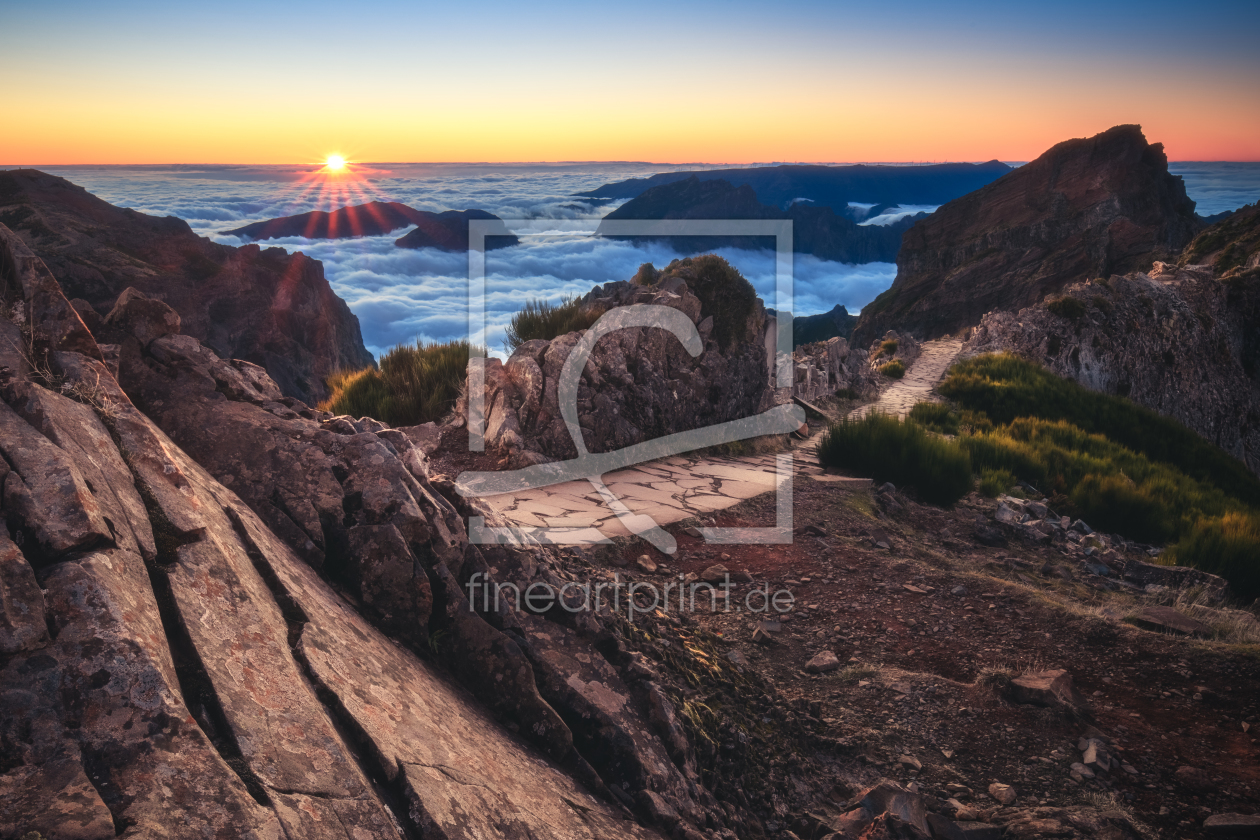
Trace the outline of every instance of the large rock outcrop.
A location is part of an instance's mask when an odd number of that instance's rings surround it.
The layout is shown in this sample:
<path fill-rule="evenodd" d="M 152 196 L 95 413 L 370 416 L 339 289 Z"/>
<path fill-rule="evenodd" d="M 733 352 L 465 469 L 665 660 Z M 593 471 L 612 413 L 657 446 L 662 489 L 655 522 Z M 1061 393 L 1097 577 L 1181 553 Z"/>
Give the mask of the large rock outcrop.
<path fill-rule="evenodd" d="M 641 303 L 668 307 L 680 311 L 696 326 L 705 350 L 693 358 L 674 335 L 662 328 L 640 327 L 619 330 L 600 339 L 585 366 L 577 393 L 579 422 L 589 452 L 606 452 L 674 433 L 750 416 L 773 404 L 769 383 L 768 347 L 773 347 L 773 323 L 751 286 L 723 259 L 710 255 L 675 262 L 659 273 L 646 265 L 633 280 L 599 285 L 584 298 L 584 305 L 606 309 Z M 576 449 L 559 410 L 558 391 L 561 370 L 583 333 L 577 331 L 548 341 L 534 340 L 521 344 L 505 364 L 493 359 L 486 361 L 485 388 L 486 444 L 493 448 L 541 461 L 576 457 Z M 462 398 L 455 410 L 456 419 L 467 415 L 466 403 Z"/>
<path fill-rule="evenodd" d="M 921 339 L 931 339 L 977 324 L 987 311 L 1017 311 L 1074 282 L 1149 268 L 1154 261 L 1175 255 L 1192 239 L 1199 225 L 1180 178 L 1170 175 L 1162 145 L 1148 143 L 1137 125 L 1118 126 L 1093 137 L 1062 142 L 1032 162 L 967 195 L 945 205 L 906 232 L 898 258 L 898 275 L 891 288 L 864 309 L 854 335 L 858 343 L 867 342 L 891 328 L 913 332 Z"/>
<path fill-rule="evenodd" d="M 221 357 L 246 359 L 265 368 L 286 395 L 314 403 L 326 396 L 325 376 L 341 368 L 361 368 L 375 363 L 362 341 L 358 320 L 328 285 L 321 262 L 277 248 L 263 250 L 255 244 L 237 248 L 214 243 L 193 233 L 186 223 L 174 217 L 159 218 L 115 207 L 61 178 L 33 170 L 14 170 L 0 173 L 0 222 L 15 232 L 55 275 L 68 299 L 76 300 L 90 322 L 111 311 L 123 291 L 130 287 L 171 306 L 180 317 L 182 331 L 209 346 Z"/>
<path fill-rule="evenodd" d="M 1015 312 L 992 312 L 983 318 L 964 347 L 963 354 L 1009 351 L 1042 364 L 1055 373 L 1098 391 L 1121 395 L 1176 419 L 1260 473 L 1260 342 L 1256 337 L 1260 316 L 1260 272 L 1253 270 L 1219 280 L 1210 266 L 1174 266 L 1157 262 L 1152 270 L 1073 284 L 1042 302 Z"/>
<path fill-rule="evenodd" d="M 586 449 L 592 453 L 609 452 L 665 436 L 748 417 L 797 398 L 809 401 L 842 395 L 870 397 L 889 381 L 877 369 L 895 357 L 908 366 L 918 354 L 918 343 L 911 336 L 891 331 L 867 350 L 838 337 L 797 347 L 791 355 L 792 383 L 772 389 L 769 369 L 775 352 L 776 324 L 748 282 L 721 257 L 706 255 L 675 261 L 660 271 L 645 263 L 633 279 L 599 285 L 584 297 L 583 305 L 606 311 L 637 304 L 665 306 L 682 312 L 696 327 L 704 350 L 693 358 L 671 332 L 650 326 L 621 329 L 599 338 L 583 370 L 577 392 L 578 419 Z M 534 340 L 521 344 L 505 364 L 493 358 L 486 361 L 484 382 L 485 442 L 490 451 L 508 457 L 509 464 L 522 465 L 574 458 L 577 450 L 561 415 L 558 397 L 559 377 L 568 358 L 585 334 L 581 330 L 548 341 Z M 462 424 L 468 411 L 466 395 L 459 400 L 448 422 Z M 889 340 L 895 342 L 886 353 L 881 345 Z"/>

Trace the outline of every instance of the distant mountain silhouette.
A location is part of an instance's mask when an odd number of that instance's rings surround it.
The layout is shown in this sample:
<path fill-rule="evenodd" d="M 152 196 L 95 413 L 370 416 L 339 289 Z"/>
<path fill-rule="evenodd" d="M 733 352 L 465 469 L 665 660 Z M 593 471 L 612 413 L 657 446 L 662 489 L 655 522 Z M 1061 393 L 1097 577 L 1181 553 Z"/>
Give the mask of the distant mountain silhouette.
<path fill-rule="evenodd" d="M 612 199 L 636 198 L 652 188 L 695 177 L 703 181 L 724 180 L 735 186 L 750 186 L 760 201 L 784 209 L 803 199 L 814 206 L 828 206 L 845 215 L 849 202 L 883 205 L 911 204 L 940 205 L 980 188 L 1010 171 L 1011 167 L 995 160 L 980 164 L 956 163 L 916 166 L 853 165 L 845 166 L 799 165 L 663 173 L 604 185 L 594 190 L 576 194 L 582 197 Z"/>
<path fill-rule="evenodd" d="M 316 211 L 257 222 L 224 233 L 254 240 L 288 237 L 302 237 L 310 239 L 335 239 L 383 235 L 413 225 L 417 228 L 394 242 L 398 247 L 409 248 L 431 247 L 453 251 L 467 250 L 468 244 L 468 222 L 473 219 L 499 221 L 498 217 L 483 210 L 475 209 L 437 213 L 417 210 L 399 202 L 373 202 L 341 208 L 332 212 Z M 517 237 L 507 234 L 505 227 L 503 233 L 487 241 L 487 250 L 518 244 Z"/>
<path fill-rule="evenodd" d="M 837 304 L 830 312 L 806 316 L 797 316 L 793 318 L 793 342 L 796 347 L 837 337 L 849 339 L 858 320 L 858 316 L 848 312 L 845 306 Z"/>
<path fill-rule="evenodd" d="M 793 250 L 833 261 L 852 263 L 895 260 L 903 232 L 926 214 L 918 214 L 885 226 L 860 226 L 848 218 L 837 214 L 829 207 L 818 207 L 797 203 L 785 210 L 761 202 L 751 186 L 736 186 L 725 180 L 702 180 L 694 174 L 684 180 L 661 184 L 650 189 L 606 216 L 605 220 L 655 220 L 668 219 L 793 220 Z M 728 236 L 694 236 L 650 237 L 620 237 L 633 240 L 663 239 L 681 253 L 695 253 L 727 247 L 751 249 L 774 249 L 774 237 Z"/>

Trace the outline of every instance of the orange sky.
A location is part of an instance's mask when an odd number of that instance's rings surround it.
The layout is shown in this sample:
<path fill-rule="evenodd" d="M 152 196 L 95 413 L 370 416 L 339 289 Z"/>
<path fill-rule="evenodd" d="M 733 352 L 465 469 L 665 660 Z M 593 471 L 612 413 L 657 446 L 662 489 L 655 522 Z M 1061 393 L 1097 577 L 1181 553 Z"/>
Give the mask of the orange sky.
<path fill-rule="evenodd" d="M 467 36 L 469 19 L 416 20 L 404 27 L 405 5 L 374 17 L 231 18 L 229 10 L 155 14 L 162 6 L 130 2 L 111 12 L 71 2 L 5 12 L 11 23 L 0 31 L 0 105 L 6 117 L 0 136 L 0 164 L 215 163 L 304 163 L 338 151 L 356 161 L 644 160 L 662 162 L 1028 160 L 1065 138 L 1091 135 L 1119 123 L 1141 123 L 1149 140 L 1163 142 L 1173 160 L 1260 160 L 1260 63 L 1224 22 L 1244 31 L 1256 15 L 1223 3 L 1217 29 L 1169 20 L 1178 40 L 1160 43 L 1139 22 L 1125 25 L 1135 36 L 1090 42 L 1090 31 L 1065 37 L 1035 18 L 972 26 L 928 19 L 929 5 L 899 34 L 884 19 L 825 17 L 831 8 L 800 3 L 820 20 L 756 19 L 752 7 L 731 4 L 729 19 L 704 18 L 705 34 L 606 21 L 549 24 L 500 7 L 497 28 Z M 1107 3 L 1094 3 L 1094 22 L 1107 26 Z M 76 8 L 76 15 L 58 18 L 47 10 Z"/>

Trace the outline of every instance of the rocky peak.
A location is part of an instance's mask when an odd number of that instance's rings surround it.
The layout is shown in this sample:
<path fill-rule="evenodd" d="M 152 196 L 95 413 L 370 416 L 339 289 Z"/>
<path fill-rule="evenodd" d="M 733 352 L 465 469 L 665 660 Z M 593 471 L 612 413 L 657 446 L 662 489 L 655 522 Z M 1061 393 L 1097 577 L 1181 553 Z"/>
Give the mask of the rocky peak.
<path fill-rule="evenodd" d="M 1138 125 L 1120 125 L 1090 138 L 1061 142 L 1032 162 L 967 195 L 945 205 L 906 232 L 898 258 L 898 275 L 891 288 L 864 309 L 854 337 L 865 342 L 893 327 L 910 330 L 923 338 L 934 338 L 978 323 L 985 313 L 994 310 L 1016 311 L 1071 283 L 1094 277 L 1148 269 L 1154 260 L 1173 256 L 1191 240 L 1199 225 L 1181 179 L 1169 174 L 1162 144 L 1149 144 Z"/>
<path fill-rule="evenodd" d="M 89 319 L 109 313 L 127 288 L 167 303 L 179 316 L 183 332 L 207 344 L 223 357 L 245 359 L 264 367 L 287 395 L 313 403 L 326 396 L 324 377 L 340 368 L 360 368 L 375 363 L 363 344 L 358 320 L 331 288 L 319 261 L 278 248 L 262 249 L 253 244 L 238 248 L 217 244 L 195 234 L 184 221 L 173 217 L 160 218 L 113 206 L 63 179 L 31 169 L 0 172 L 0 223 L 13 230 L 56 278 L 67 298 L 79 300 Z"/>

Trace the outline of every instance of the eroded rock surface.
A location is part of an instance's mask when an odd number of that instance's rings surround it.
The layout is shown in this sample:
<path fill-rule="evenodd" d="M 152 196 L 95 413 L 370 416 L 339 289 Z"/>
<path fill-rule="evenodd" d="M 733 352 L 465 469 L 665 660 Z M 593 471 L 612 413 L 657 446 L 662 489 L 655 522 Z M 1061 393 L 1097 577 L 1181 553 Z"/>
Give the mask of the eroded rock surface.
<path fill-rule="evenodd" d="M 324 278 L 322 263 L 302 254 L 250 245 L 239 248 L 217 244 L 194 234 L 185 222 L 175 217 L 158 218 L 111 205 L 59 177 L 28 169 L 0 173 L 0 219 L 38 258 L 37 267 L 61 284 L 55 296 L 68 311 L 65 318 L 34 317 L 34 322 L 46 327 L 73 319 L 86 336 L 81 319 L 65 299 L 78 299 L 100 317 L 110 312 L 128 287 L 167 304 L 180 316 L 182 331 L 200 340 L 224 357 L 246 359 L 265 368 L 285 394 L 312 402 L 326 397 L 325 376 L 339 369 L 369 366 L 374 361 L 363 345 L 358 320 Z"/>
<path fill-rule="evenodd" d="M 1148 144 L 1138 125 L 1118 126 L 1093 137 L 1066 141 L 990 184 L 945 205 L 906 232 L 897 258 L 898 274 L 891 288 L 865 307 L 854 333 L 855 343 L 868 342 L 892 327 L 911 332 L 921 339 L 932 339 L 977 324 L 985 313 L 996 310 L 1015 311 L 1081 279 L 1150 268 L 1151 262 L 1179 252 L 1201 228 L 1180 178 L 1170 175 L 1162 144 Z"/>
<path fill-rule="evenodd" d="M 170 323 L 167 310 L 134 296 L 121 347 L 121 371 L 137 397 L 135 404 L 104 364 L 85 327 L 74 350 L 61 342 L 66 332 L 24 324 L 40 375 L 6 364 L 0 378 L 5 526 L 0 545 L 0 703 L 0 836 L 134 837 L 379 838 L 414 836 L 580 838 L 653 836 L 613 799 L 570 744 L 551 760 L 534 746 L 546 714 L 560 733 L 568 726 L 538 695 L 528 657 L 504 633 L 470 610 L 466 618 L 506 643 L 513 696 L 531 687 L 537 702 L 518 704 L 518 721 L 501 717 L 381 628 L 418 647 L 430 637 L 431 575 L 448 607 L 458 594 L 463 566 L 490 569 L 468 545 L 460 517 L 428 481 L 423 458 L 405 435 L 369 422 L 332 424 L 290 398 L 255 364 L 223 361 L 193 338 L 153 329 Z M 9 287 L 3 314 L 75 311 L 36 275 Z M 204 466 L 140 410 L 139 402 L 191 445 L 211 429 L 223 432 L 197 449 Z M 469 650 L 468 634 L 441 614 L 456 649 Z M 46 296 L 39 306 L 15 290 L 31 288 Z M 273 531 L 251 504 L 280 525 Z M 586 773 L 579 783 L 563 767 Z"/>
<path fill-rule="evenodd" d="M 1097 391 L 1120 395 L 1174 418 L 1248 465 L 1252 472 L 1260 472 L 1260 389 L 1253 378 L 1260 355 L 1255 326 L 1260 320 L 1260 275 L 1253 271 L 1222 281 L 1209 266 L 1176 266 L 1158 262 L 1149 273 L 1136 272 L 1072 284 L 1061 293 L 1015 312 L 995 312 L 985 315 L 964 346 L 963 355 L 1010 351 Z"/>

